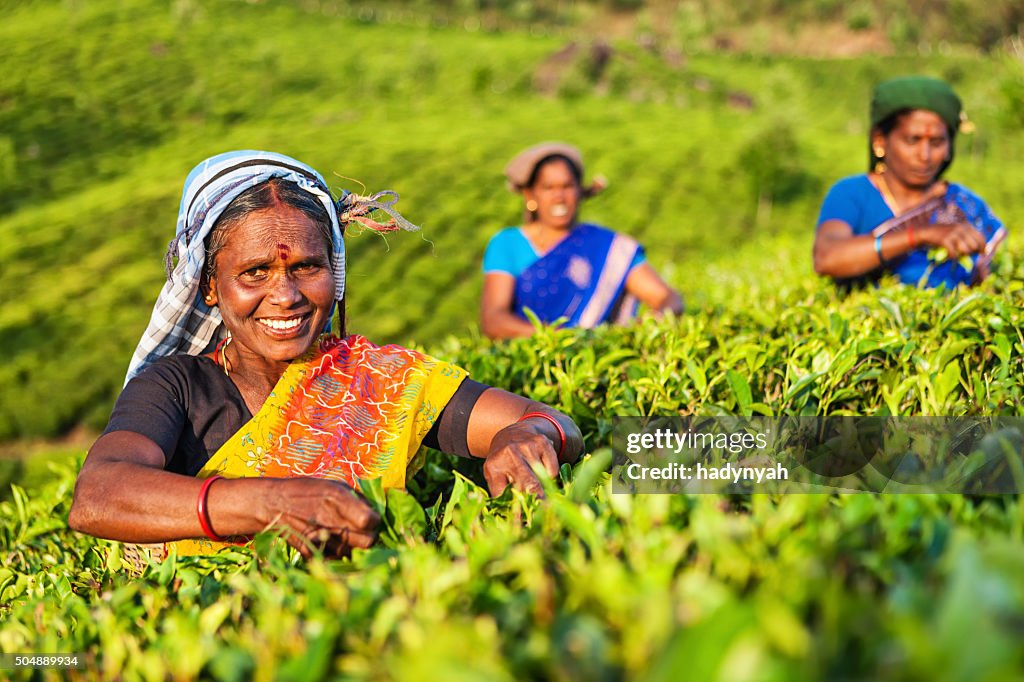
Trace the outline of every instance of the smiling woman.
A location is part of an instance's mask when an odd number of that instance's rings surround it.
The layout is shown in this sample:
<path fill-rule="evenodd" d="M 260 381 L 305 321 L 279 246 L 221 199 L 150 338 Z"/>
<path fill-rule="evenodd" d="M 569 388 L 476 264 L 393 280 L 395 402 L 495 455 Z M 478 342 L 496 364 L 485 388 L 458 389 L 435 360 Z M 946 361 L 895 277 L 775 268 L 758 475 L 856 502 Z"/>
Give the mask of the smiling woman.
<path fill-rule="evenodd" d="M 368 214 L 378 208 L 392 215 L 388 226 L 415 229 L 378 195 L 362 197 L 346 193 L 336 203 L 319 173 L 292 158 L 267 152 L 232 152 L 204 161 L 187 178 L 176 233 L 168 252 L 168 278 L 129 369 L 128 379 L 105 431 L 91 449 L 78 478 L 69 524 L 77 530 L 106 538 L 137 543 L 174 543 L 179 554 L 207 553 L 268 528 L 277 528 L 306 557 L 317 547 L 333 557 L 373 543 L 379 517 L 354 489 L 359 480 L 380 478 L 385 487 L 405 486 L 408 463 L 423 443 L 457 455 L 483 457 L 487 483 L 495 495 L 510 485 L 541 494 L 541 476 L 555 476 L 560 462 L 575 461 L 583 447 L 579 430 L 568 417 L 546 406 L 473 381 L 459 368 L 418 352 L 392 345 L 378 347 L 359 335 L 344 335 L 344 226 L 352 221 L 380 227 Z M 336 304 L 341 335 L 330 334 Z"/>
<path fill-rule="evenodd" d="M 542 323 L 551 324 L 563 319 L 565 326 L 590 328 L 603 323 L 624 323 L 633 319 L 639 301 L 655 311 L 683 312 L 682 298 L 648 265 L 642 247 L 633 239 L 596 225 L 577 223 L 577 213 L 582 200 L 604 189 L 600 180 L 584 188 L 582 156 L 575 147 L 561 143 L 542 143 L 520 153 L 505 167 L 509 188 L 522 195 L 525 202 L 525 220 L 521 226 L 505 228 L 490 240 L 483 259 L 484 283 L 480 310 L 482 331 L 492 338 L 531 336 L 535 330 L 524 313 L 531 310 Z"/>
<path fill-rule="evenodd" d="M 232 331 L 233 349 L 252 363 L 268 362 L 271 375 L 278 374 L 284 369 L 273 365 L 289 362 L 309 348 L 318 334 L 326 327 L 334 305 L 334 282 L 329 259 L 329 232 L 318 227 L 330 224 L 321 206 L 309 200 L 308 214 L 296 206 L 305 199 L 295 191 L 276 179 L 240 195 L 234 215 L 222 216 L 211 236 L 211 242 L 217 244 L 214 254 L 207 262 L 206 303 L 219 308 L 224 325 Z"/>

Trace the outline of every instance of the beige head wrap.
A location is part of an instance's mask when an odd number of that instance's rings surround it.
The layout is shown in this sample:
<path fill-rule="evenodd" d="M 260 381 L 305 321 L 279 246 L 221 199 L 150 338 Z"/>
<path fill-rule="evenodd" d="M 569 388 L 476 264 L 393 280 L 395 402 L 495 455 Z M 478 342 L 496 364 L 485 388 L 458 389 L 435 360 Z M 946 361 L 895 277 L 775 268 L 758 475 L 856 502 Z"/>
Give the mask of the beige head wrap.
<path fill-rule="evenodd" d="M 530 178 L 538 164 L 546 158 L 553 156 L 561 156 L 566 158 L 574 165 L 583 187 L 584 196 L 592 196 L 603 190 L 607 183 L 605 179 L 599 176 L 588 186 L 583 184 L 584 167 L 581 152 L 575 147 L 566 143 L 556 142 L 546 142 L 531 147 L 521 152 L 509 162 L 505 168 L 506 184 L 511 191 L 519 193 L 528 185 Z"/>

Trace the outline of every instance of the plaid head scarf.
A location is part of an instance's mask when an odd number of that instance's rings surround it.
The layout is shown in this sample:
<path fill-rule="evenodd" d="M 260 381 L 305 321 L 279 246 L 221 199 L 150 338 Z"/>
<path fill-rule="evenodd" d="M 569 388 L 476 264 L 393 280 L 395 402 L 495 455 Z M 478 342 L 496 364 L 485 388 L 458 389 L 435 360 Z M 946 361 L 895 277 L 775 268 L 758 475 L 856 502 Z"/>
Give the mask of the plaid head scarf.
<path fill-rule="evenodd" d="M 273 178 L 289 181 L 316 197 L 324 206 L 331 220 L 332 262 L 335 282 L 335 301 L 342 300 L 345 288 L 344 225 L 355 220 L 377 230 L 420 229 L 407 221 L 391 207 L 399 197 L 393 192 L 381 192 L 365 198 L 345 191 L 336 203 L 322 176 L 309 166 L 285 155 L 260 151 L 234 151 L 217 155 L 202 162 L 191 171 L 185 182 L 174 237 L 169 244 L 166 260 L 168 278 L 157 300 L 149 323 L 132 357 L 125 383 L 159 358 L 180 353 L 196 355 L 204 352 L 225 335 L 219 309 L 205 304 L 200 287 L 206 259 L 205 240 L 225 209 L 244 191 Z M 375 209 L 385 210 L 393 219 L 382 226 L 367 216 Z"/>

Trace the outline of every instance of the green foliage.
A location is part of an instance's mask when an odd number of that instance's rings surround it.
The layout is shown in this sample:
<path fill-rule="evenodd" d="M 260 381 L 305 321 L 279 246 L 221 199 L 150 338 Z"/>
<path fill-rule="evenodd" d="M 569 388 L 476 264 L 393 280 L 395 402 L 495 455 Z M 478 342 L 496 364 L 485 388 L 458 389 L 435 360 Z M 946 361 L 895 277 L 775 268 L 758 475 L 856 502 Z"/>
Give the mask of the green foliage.
<path fill-rule="evenodd" d="M 610 416 L 739 413 L 810 415 L 951 415 L 1022 414 L 1024 398 L 1017 378 L 1024 369 L 1024 321 L 1018 303 L 1024 283 L 1016 278 L 1002 285 L 991 283 L 978 292 L 922 292 L 896 284 L 842 298 L 827 286 L 810 285 L 776 289 L 773 282 L 734 295 L 758 304 L 747 308 L 710 306 L 678 320 L 652 321 L 624 330 L 542 332 L 535 337 L 491 347 L 489 343 L 451 342 L 444 350 L 476 378 L 561 407 L 592 433 L 606 435 Z M 587 442 L 591 448 L 606 444 L 599 440 Z M 779 260 L 792 261 L 784 251 Z"/>
<path fill-rule="evenodd" d="M 957 41 L 977 45 L 985 49 L 990 49 L 999 43 L 1003 38 L 1014 35 L 1014 28 L 1019 38 L 1021 29 L 1024 24 L 1024 9 L 1019 2 L 1011 0 L 997 0 L 981 3 L 970 0 L 949 0 L 947 9 L 949 23 L 952 29 L 952 38 Z"/>
<path fill-rule="evenodd" d="M 1011 679 L 1023 676 L 1024 660 L 1013 629 L 1024 617 L 1024 514 L 1018 497 L 838 496 L 612 496 L 607 475 L 612 416 L 648 414 L 1022 414 L 1024 272 L 1015 243 L 997 259 L 995 277 L 971 291 L 923 292 L 893 284 L 843 297 L 809 270 L 810 239 L 823 187 L 864 168 L 867 92 L 886 75 L 919 71 L 953 79 L 980 131 L 961 137 L 953 176 L 985 196 L 1011 228 L 1024 223 L 1021 61 L 1011 48 L 993 60 L 966 54 L 835 61 L 711 53 L 698 49 L 714 34 L 766 14 L 818 21 L 837 15 L 855 29 L 857 11 L 890 30 L 906 4 L 786 0 L 749 4 L 686 2 L 662 17 L 689 52 L 673 60 L 664 45 L 620 42 L 601 73 L 579 60 L 563 74 L 569 100 L 534 91 L 536 70 L 567 43 L 546 28 L 527 36 L 512 29 L 533 21 L 561 30 L 602 3 L 447 2 L 167 3 L 138 0 L 109 4 L 25 0 L 0 6 L 0 11 L 0 272 L 0 439 L 60 434 L 78 423 L 102 427 L 163 278 L 161 256 L 171 234 L 181 182 L 195 161 L 228 148 L 269 148 L 291 153 L 322 169 L 337 187 L 395 187 L 406 215 L 424 226 L 423 238 L 349 235 L 349 327 L 378 341 L 417 342 L 470 370 L 475 378 L 557 406 L 580 423 L 589 453 L 540 504 L 510 492 L 492 501 L 483 488 L 479 461 L 430 455 L 404 493 L 365 487 L 385 522 L 378 545 L 343 562 L 301 561 L 270 535 L 213 558 L 172 558 L 135 576 L 125 569 L 122 545 L 73 534 L 65 523 L 80 452 L 0 462 L 0 548 L 0 651 L 85 652 L 89 672 L 104 679 L 304 679 L 316 677 L 479 679 Z M 519 200 L 503 191 L 500 168 L 518 149 L 537 140 L 562 138 L 582 146 L 590 172 L 610 177 L 609 191 L 584 206 L 584 217 L 638 236 L 656 268 L 687 295 L 688 314 L 620 329 L 543 331 L 532 339 L 493 344 L 475 333 L 479 256 L 491 233 L 519 219 Z M 987 14 L 962 26 L 983 37 Z M 919 30 L 936 36 L 929 8 Z"/>
<path fill-rule="evenodd" d="M 8 554 L 0 576 L 0 646 L 6 652 L 44 651 L 84 653 L 87 670 L 104 678 L 313 679 L 331 675 L 393 680 L 415 674 L 464 679 L 677 679 L 682 670 L 706 679 L 902 679 L 1016 677 L 1024 670 L 1024 658 L 1009 624 L 1024 615 L 1020 573 L 1024 566 L 1024 518 L 1018 498 L 968 499 L 958 496 L 755 496 L 736 501 L 716 496 L 613 496 L 603 460 L 593 469 L 595 456 L 576 465 L 568 497 L 552 490 L 545 503 L 511 494 L 492 500 L 472 481 L 450 473 L 436 513 L 420 507 L 432 501 L 389 492 L 383 542 L 343 562 L 300 561 L 270 536 L 257 538 L 256 550 L 230 550 L 214 557 L 169 559 L 133 576 L 122 567 L 122 546 L 69 532 L 64 523 L 77 457 L 67 461 L 49 482 L 28 493 L 15 487 L 13 500 L 0 503 L 0 538 Z"/>
<path fill-rule="evenodd" d="M 396 188 L 405 214 L 425 228 L 421 236 L 349 235 L 349 328 L 381 342 L 438 344 L 449 334 L 463 335 L 476 324 L 480 255 L 491 233 L 520 219 L 519 199 L 504 191 L 499 169 L 521 147 L 541 139 L 568 139 L 582 146 L 591 172 L 608 176 L 610 189 L 584 206 L 583 218 L 633 234 L 645 245 L 653 264 L 699 308 L 709 301 L 739 311 L 751 301 L 741 291 L 805 288 L 812 226 L 824 186 L 863 167 L 867 93 L 879 77 L 915 71 L 955 76 L 979 134 L 962 137 L 953 176 L 980 192 L 1010 226 L 1023 222 L 1024 200 L 1012 179 L 1024 156 L 1016 103 L 1020 65 L 1011 54 L 998 64 L 972 56 L 828 61 L 692 53 L 675 63 L 661 47 L 616 43 L 602 73 L 589 72 L 588 42 L 565 76 L 573 95 L 568 101 L 533 91 L 536 70 L 567 43 L 561 39 L 373 22 L 335 16 L 330 2 L 319 8 L 246 3 L 167 6 L 136 0 L 115 6 L 38 2 L 9 9 L 0 25 L 0 55 L 9 66 L 0 77 L 0 173 L 12 180 L 0 182 L 0 438 L 58 435 L 79 423 L 102 428 L 163 279 L 161 256 L 173 229 L 181 182 L 194 162 L 229 148 L 274 148 L 307 160 L 340 187 Z M 738 261 L 733 246 L 763 235 L 762 251 Z M 787 269 L 765 256 L 791 249 Z M 268 24 L 289 26 L 287 32 L 266 32 Z"/>
<path fill-rule="evenodd" d="M 819 191 L 820 183 L 816 176 L 807 173 L 799 164 L 801 155 L 796 136 L 791 126 L 782 122 L 777 122 L 765 130 L 753 136 L 740 152 L 738 161 L 748 174 L 753 194 L 760 199 L 773 199 L 787 203 L 802 196 L 814 195 Z"/>
<path fill-rule="evenodd" d="M 862 31 L 871 27 L 872 23 L 872 13 L 871 6 L 866 3 L 858 3 L 852 7 L 847 19 L 847 26 L 851 29 L 857 31 Z"/>
<path fill-rule="evenodd" d="M 1011 125 L 1024 125 L 1024 43 L 1017 42 L 1015 53 L 1007 56 L 1002 60 L 1005 68 L 1003 77 L 1000 83 L 1000 91 L 1003 96 L 1005 105 L 1002 109 Z"/>
<path fill-rule="evenodd" d="M 19 482 L 24 473 L 24 464 L 20 458 L 5 457 L 0 459 L 0 492 L 0 499 L 7 499 L 9 491 L 11 490 L 11 484 Z"/>

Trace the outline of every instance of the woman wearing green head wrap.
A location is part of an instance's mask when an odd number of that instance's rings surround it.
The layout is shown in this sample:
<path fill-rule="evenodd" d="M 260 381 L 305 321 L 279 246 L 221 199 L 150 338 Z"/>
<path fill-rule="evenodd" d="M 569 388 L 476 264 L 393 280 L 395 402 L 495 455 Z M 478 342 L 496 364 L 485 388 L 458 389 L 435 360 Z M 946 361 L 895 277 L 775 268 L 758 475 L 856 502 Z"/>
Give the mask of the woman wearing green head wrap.
<path fill-rule="evenodd" d="M 940 179 L 953 160 L 955 137 L 963 119 L 961 101 L 949 85 L 940 80 L 922 77 L 906 77 L 886 81 L 876 86 L 871 104 L 871 130 L 869 140 L 869 173 L 842 179 L 831 188 L 821 208 L 814 246 L 814 267 L 818 274 L 831 277 L 843 284 L 877 280 L 883 273 L 892 273 L 905 283 L 931 287 L 978 283 L 987 276 L 992 255 L 1007 231 L 980 198 L 964 187 Z"/>

